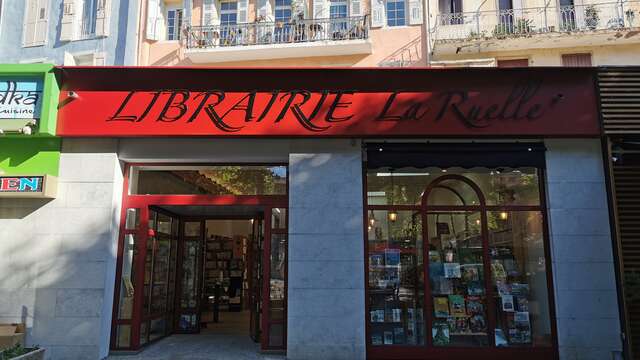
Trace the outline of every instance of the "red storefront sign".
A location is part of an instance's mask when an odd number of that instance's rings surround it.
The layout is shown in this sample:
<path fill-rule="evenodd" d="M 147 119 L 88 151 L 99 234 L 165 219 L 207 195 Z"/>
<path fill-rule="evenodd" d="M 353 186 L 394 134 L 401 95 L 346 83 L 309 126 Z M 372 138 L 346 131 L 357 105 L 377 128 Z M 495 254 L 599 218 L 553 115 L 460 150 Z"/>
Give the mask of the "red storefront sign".
<path fill-rule="evenodd" d="M 597 136 L 600 132 L 592 70 L 588 69 L 430 70 L 424 69 L 383 70 L 327 69 L 224 69 L 120 68 L 104 69 L 64 68 L 63 73 L 63 89 L 61 93 L 58 132 L 58 136 L 288 136 L 378 137 L 387 136 L 427 137 L 432 136 Z M 119 83 L 108 77 L 104 70 L 109 70 L 112 77 L 126 79 Z"/>

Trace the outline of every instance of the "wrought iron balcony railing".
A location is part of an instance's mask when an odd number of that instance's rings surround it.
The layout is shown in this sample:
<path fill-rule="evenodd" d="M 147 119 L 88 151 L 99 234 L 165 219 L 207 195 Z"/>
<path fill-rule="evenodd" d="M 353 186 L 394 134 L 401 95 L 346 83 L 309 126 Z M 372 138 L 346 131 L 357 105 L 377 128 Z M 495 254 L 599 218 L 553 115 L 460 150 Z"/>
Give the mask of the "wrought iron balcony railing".
<path fill-rule="evenodd" d="M 439 14 L 430 32 L 435 42 L 442 42 L 466 40 L 495 39 L 549 33 L 576 32 L 585 32 L 607 30 L 618 30 L 640 26 L 640 1 L 619 1 L 615 2 L 565 6 L 551 6 L 493 11 L 483 11 L 459 13 Z"/>
<path fill-rule="evenodd" d="M 369 27 L 367 16 L 324 19 L 306 19 L 288 22 L 263 22 L 223 25 L 201 26 L 191 26 L 186 28 L 187 34 L 186 44 L 188 49 L 198 49 L 239 46 L 297 43 L 332 40 L 332 41 L 362 39 L 368 39 Z"/>

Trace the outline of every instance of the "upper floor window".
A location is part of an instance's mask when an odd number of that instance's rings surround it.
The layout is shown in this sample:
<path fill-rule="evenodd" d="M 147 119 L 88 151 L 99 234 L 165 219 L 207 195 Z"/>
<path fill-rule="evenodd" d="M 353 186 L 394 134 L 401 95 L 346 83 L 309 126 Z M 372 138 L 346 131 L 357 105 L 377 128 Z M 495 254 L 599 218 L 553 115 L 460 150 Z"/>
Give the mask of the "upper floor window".
<path fill-rule="evenodd" d="M 184 18 L 184 12 L 183 1 L 167 0 L 148 0 L 146 34 L 146 38 L 150 40 L 180 40 L 182 27 Z"/>
<path fill-rule="evenodd" d="M 45 45 L 48 31 L 48 0 L 25 0 L 25 12 L 23 26 L 23 46 L 34 46 Z"/>
<path fill-rule="evenodd" d="M 348 12 L 347 1 L 345 0 L 331 0 L 330 11 L 330 18 L 345 18 L 348 16 Z"/>
<path fill-rule="evenodd" d="M 60 41 L 68 41 L 107 36 L 109 31 L 109 16 L 110 0 L 63 0 L 63 7 L 60 30 Z"/>
<path fill-rule="evenodd" d="M 405 0 L 390 0 L 386 2 L 387 24 L 389 26 L 402 26 L 406 25 L 405 8 Z"/>
<path fill-rule="evenodd" d="M 230 1 L 226 2 L 222 2 L 220 5 L 220 25 L 232 25 L 237 24 L 238 7 L 238 3 L 234 1 Z"/>
<path fill-rule="evenodd" d="M 183 9 L 169 9 L 167 12 L 167 40 L 180 40 L 180 30 L 182 26 L 183 16 Z"/>
<path fill-rule="evenodd" d="M 292 17 L 292 11 L 291 0 L 275 0 L 275 22 L 281 22 L 286 23 L 290 21 Z"/>

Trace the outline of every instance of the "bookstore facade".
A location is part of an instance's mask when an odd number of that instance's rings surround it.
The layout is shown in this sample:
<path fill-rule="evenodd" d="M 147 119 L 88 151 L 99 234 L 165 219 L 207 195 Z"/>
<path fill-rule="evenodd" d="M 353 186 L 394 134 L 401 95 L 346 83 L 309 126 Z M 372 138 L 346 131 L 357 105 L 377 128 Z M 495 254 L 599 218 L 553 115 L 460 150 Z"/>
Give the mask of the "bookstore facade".
<path fill-rule="evenodd" d="M 451 359 L 580 358 L 586 353 L 599 358 L 620 355 L 620 328 L 596 98 L 591 69 L 440 70 L 266 69 L 94 69 L 62 68 L 58 133 L 76 154 L 92 153 L 91 144 L 99 141 L 115 158 L 123 178 L 114 184 L 114 194 L 120 194 L 115 267 L 111 276 L 113 301 L 106 290 L 104 301 L 112 305 L 112 313 L 106 316 L 110 351 L 137 351 L 170 334 L 213 332 L 227 319 L 246 313 L 248 334 L 265 351 L 285 351 L 289 358 Z"/>

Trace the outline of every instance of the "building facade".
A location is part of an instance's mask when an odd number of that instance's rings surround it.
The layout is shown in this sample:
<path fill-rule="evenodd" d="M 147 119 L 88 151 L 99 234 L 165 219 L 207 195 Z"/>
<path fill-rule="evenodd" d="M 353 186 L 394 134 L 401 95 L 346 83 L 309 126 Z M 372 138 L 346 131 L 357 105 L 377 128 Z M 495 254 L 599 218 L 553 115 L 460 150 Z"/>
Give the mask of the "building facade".
<path fill-rule="evenodd" d="M 422 1 L 412 0 L 377 1 L 361 0 L 329 1 L 277 0 L 250 0 L 230 1 L 208 0 L 151 0 L 143 5 L 144 30 L 139 33 L 139 52 L 138 65 L 231 66 L 237 67 L 258 66 L 264 67 L 349 66 L 369 67 L 386 66 L 426 66 L 426 30 L 423 24 L 424 7 Z"/>
<path fill-rule="evenodd" d="M 248 263 L 260 263 L 250 293 L 251 330 L 262 350 L 281 350 L 291 359 L 466 358 L 473 356 L 496 359 L 527 358 L 591 359 L 622 358 L 622 337 L 594 69 L 429 70 L 425 69 L 297 69 L 62 68 L 57 134 L 62 137 L 58 194 L 54 200 L 2 199 L 0 225 L 9 258 L 2 273 L 4 298 L 1 318 L 15 322 L 27 317 L 27 342 L 50 349 L 51 358 L 102 359 L 111 351 L 137 351 L 170 334 L 199 332 L 207 314 L 207 279 L 209 270 L 208 237 L 204 235 L 208 219 L 252 218 L 257 251 Z M 252 83 L 237 84 L 238 74 Z M 482 81 L 491 72 L 492 84 Z"/>
<path fill-rule="evenodd" d="M 139 9 L 139 2 L 135 0 L 26 0 L 24 1 L 4 1 L 0 3 L 0 63 L 50 63 L 60 65 L 98 66 L 111 65 L 136 65 L 136 38 Z"/>
<path fill-rule="evenodd" d="M 536 1 L 491 1 L 442 0 L 427 2 L 428 11 L 429 45 L 430 63 L 435 66 L 575 66 L 633 65 L 639 62 L 637 55 L 640 50 L 640 41 L 636 36 L 640 23 L 638 16 L 640 5 L 637 1 Z"/>

